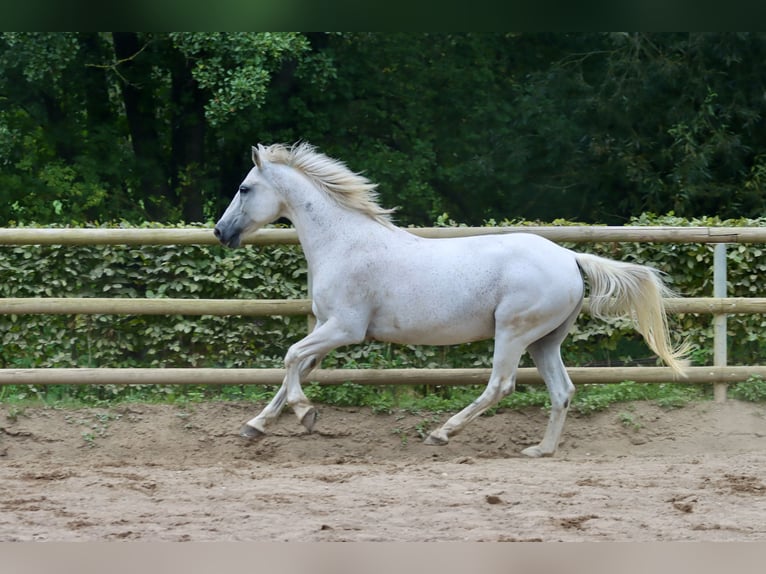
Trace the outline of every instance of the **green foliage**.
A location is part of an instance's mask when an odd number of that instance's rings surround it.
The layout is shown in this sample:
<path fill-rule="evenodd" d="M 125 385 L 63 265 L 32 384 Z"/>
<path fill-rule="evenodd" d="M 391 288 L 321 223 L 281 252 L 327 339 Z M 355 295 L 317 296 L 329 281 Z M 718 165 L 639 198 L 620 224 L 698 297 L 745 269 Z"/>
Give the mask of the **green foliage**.
<path fill-rule="evenodd" d="M 701 33 L 348 33 L 325 38 L 316 44 L 337 63 L 333 90 L 321 93 L 276 89 L 266 106 L 276 114 L 264 118 L 263 131 L 279 139 L 308 138 L 377 180 L 386 205 L 400 205 L 400 222 L 425 226 L 444 210 L 470 224 L 511 216 L 535 219 L 564 218 L 590 222 L 623 223 L 640 212 L 675 213 L 688 217 L 717 213 L 726 218 L 761 215 L 765 206 L 762 183 L 764 139 L 761 98 L 766 86 L 759 67 L 766 50 L 766 34 Z M 333 141 L 321 143 L 330 129 Z M 282 111 L 289 97 L 291 110 Z"/>
<path fill-rule="evenodd" d="M 310 45 L 302 33 L 41 33 L 4 33 L 0 34 L 0 225 L 16 222 L 61 223 L 120 220 L 139 222 L 147 219 L 201 221 L 215 217 L 242 174 L 252 131 L 251 118 L 263 103 L 273 77 L 284 68 L 300 64 Z M 308 58 L 305 67 L 317 75 L 331 72 L 319 57 Z M 221 167 L 234 164 L 231 174 Z"/>
<path fill-rule="evenodd" d="M 115 217 L 146 216 L 140 207 L 143 198 L 133 193 L 129 148 L 117 121 L 120 108 L 116 99 L 111 98 L 103 78 L 105 72 L 97 67 L 107 48 L 100 36 L 93 33 L 8 33 L 0 34 L 0 181 L 0 222 L 19 221 L 38 221 L 43 222 L 85 220 L 109 212 Z"/>
<path fill-rule="evenodd" d="M 754 376 L 743 382 L 737 383 L 729 388 L 729 394 L 734 398 L 751 402 L 766 402 L 766 382 L 760 377 Z"/>
<path fill-rule="evenodd" d="M 389 411 L 393 402 L 390 391 L 385 388 L 372 389 L 368 386 L 348 382 L 338 385 L 321 385 L 314 383 L 307 385 L 305 389 L 306 396 L 313 402 L 328 403 L 340 406 L 370 406 L 376 411 Z"/>
<path fill-rule="evenodd" d="M 205 105 L 206 116 L 212 127 L 219 127 L 234 119 L 244 110 L 255 110 L 262 105 L 268 90 L 271 73 L 278 70 L 282 61 L 305 52 L 309 47 L 306 38 L 299 33 L 255 33 L 239 32 L 233 33 L 211 32 L 176 32 L 168 34 L 172 43 L 185 57 L 194 62 L 191 72 L 199 87 L 212 95 Z"/>
<path fill-rule="evenodd" d="M 690 401 L 699 400 L 710 395 L 709 389 L 703 386 L 697 386 L 657 383 L 644 383 L 640 384 L 630 381 L 620 383 L 603 385 L 582 385 L 577 391 L 571 405 L 573 411 L 580 414 L 589 415 L 603 410 L 616 403 L 635 401 L 651 401 L 666 409 L 679 408 Z"/>
<path fill-rule="evenodd" d="M 305 262 L 298 246 L 275 246 L 257 251 L 247 248 L 232 252 L 217 246 L 90 246 L 74 247 L 52 246 L 1 246 L 0 251 L 0 297 L 69 296 L 73 297 L 226 298 L 305 298 Z M 304 317 L 223 317 L 74 315 L 0 315 L 0 366 L 5 367 L 133 367 L 207 366 L 211 367 L 280 366 L 288 343 L 307 327 Z M 103 387 L 100 392 L 105 399 L 129 390 Z"/>
<path fill-rule="evenodd" d="M 399 223 L 427 226 L 444 210 L 468 224 L 508 217 L 548 220 L 557 217 L 588 222 L 623 223 L 640 212 L 675 213 L 682 216 L 759 217 L 766 208 L 766 132 L 763 128 L 765 33 L 465 33 L 125 32 L 0 33 L 0 222 L 72 223 L 90 221 L 205 221 L 216 217 L 248 168 L 249 149 L 252 144 L 307 140 L 378 182 L 385 206 L 399 206 Z"/>

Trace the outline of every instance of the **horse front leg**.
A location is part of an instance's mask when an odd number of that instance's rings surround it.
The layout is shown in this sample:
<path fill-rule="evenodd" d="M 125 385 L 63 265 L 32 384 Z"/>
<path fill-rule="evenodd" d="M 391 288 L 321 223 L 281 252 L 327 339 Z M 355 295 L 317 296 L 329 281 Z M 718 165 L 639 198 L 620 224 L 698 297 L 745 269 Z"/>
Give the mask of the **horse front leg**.
<path fill-rule="evenodd" d="M 266 432 L 266 427 L 277 419 L 285 404 L 291 407 L 302 425 L 311 433 L 317 418 L 317 411 L 305 395 L 301 385 L 329 352 L 340 346 L 359 342 L 363 340 L 366 327 L 354 328 L 344 324 L 337 320 L 330 320 L 325 323 L 318 324 L 308 336 L 290 347 L 285 357 L 286 373 L 281 386 L 274 398 L 257 416 L 246 423 L 240 433 L 247 438 L 258 438 Z"/>
<path fill-rule="evenodd" d="M 266 428 L 276 421 L 287 403 L 291 406 L 305 428 L 311 432 L 316 421 L 317 412 L 303 392 L 301 384 L 323 357 L 309 357 L 301 362 L 294 362 L 289 351 L 285 360 L 287 371 L 279 390 L 269 403 L 257 416 L 245 423 L 240 432 L 241 436 L 251 439 L 261 438 L 266 432 Z"/>
<path fill-rule="evenodd" d="M 286 361 L 287 372 L 285 377 L 286 397 L 287 403 L 292 408 L 300 423 L 305 427 L 308 432 L 312 431 L 317 418 L 318 412 L 303 392 L 301 384 L 323 359 L 327 352 L 320 354 L 314 354 L 299 358 L 290 359 L 289 352 Z"/>
<path fill-rule="evenodd" d="M 262 437 L 266 432 L 266 427 L 278 418 L 286 402 L 287 394 L 287 389 L 284 380 L 276 394 L 265 408 L 255 417 L 243 425 L 240 431 L 240 435 L 249 439 L 254 439 Z"/>

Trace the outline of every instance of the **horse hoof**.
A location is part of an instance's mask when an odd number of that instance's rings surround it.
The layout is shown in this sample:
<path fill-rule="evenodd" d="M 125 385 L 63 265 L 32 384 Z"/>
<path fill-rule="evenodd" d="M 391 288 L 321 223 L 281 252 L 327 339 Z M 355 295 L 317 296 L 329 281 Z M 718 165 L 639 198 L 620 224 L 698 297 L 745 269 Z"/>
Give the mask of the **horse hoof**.
<path fill-rule="evenodd" d="M 256 428 L 246 424 L 241 427 L 240 436 L 252 440 L 261 438 L 266 435 L 264 432 Z"/>
<path fill-rule="evenodd" d="M 552 456 L 553 453 L 547 453 L 543 451 L 539 446 L 535 445 L 527 448 L 523 450 L 521 454 L 528 457 L 533 458 L 538 458 L 543 457 Z"/>
<path fill-rule="evenodd" d="M 310 434 L 313 430 L 314 426 L 318 417 L 318 411 L 314 407 L 310 407 L 303 415 L 299 421 Z"/>
<path fill-rule="evenodd" d="M 448 444 L 448 438 L 443 436 L 437 435 L 436 433 L 432 433 L 424 440 L 424 444 L 431 446 L 442 446 Z"/>

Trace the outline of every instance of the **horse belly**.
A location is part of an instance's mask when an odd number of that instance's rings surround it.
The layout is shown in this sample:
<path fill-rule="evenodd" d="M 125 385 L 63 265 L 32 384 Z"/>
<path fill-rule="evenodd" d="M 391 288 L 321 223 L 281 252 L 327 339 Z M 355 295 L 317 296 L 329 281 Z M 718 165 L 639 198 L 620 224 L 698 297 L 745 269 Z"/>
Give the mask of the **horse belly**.
<path fill-rule="evenodd" d="M 383 307 L 374 315 L 367 332 L 368 337 L 380 341 L 404 344 L 441 345 L 452 345 L 493 338 L 495 329 L 494 308 L 483 308 L 474 306 L 466 309 L 446 311 L 437 305 L 412 305 L 405 309 L 387 310 Z"/>

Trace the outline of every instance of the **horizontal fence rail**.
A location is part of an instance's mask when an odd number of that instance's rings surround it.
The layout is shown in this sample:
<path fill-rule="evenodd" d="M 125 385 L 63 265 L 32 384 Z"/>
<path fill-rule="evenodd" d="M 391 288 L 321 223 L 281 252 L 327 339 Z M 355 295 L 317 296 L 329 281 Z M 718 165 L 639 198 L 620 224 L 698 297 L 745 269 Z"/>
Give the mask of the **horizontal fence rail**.
<path fill-rule="evenodd" d="M 206 315 L 219 316 L 240 315 L 244 316 L 295 315 L 307 315 L 312 312 L 311 301 L 307 299 L 281 300 L 209 299 L 152 298 L 148 299 L 135 298 L 0 298 L 0 314 L 97 314 L 138 315 L 188 315 L 201 316 Z"/>
<path fill-rule="evenodd" d="M 311 301 L 307 299 L 290 300 L 81 298 L 0 298 L 0 314 L 69 314 L 224 315 L 262 316 L 273 315 L 311 315 Z M 512 233 L 533 233 L 558 242 L 586 243 L 591 242 L 698 243 L 766 243 L 766 228 L 711 227 L 597 226 L 516 226 L 495 228 L 481 227 L 409 228 L 410 233 L 423 237 L 439 238 Z M 282 369 L 170 368 L 40 368 L 36 369 L 0 369 L 0 384 L 78 385 L 83 384 L 249 384 L 278 385 L 285 376 Z M 211 228 L 132 228 L 0 228 L 0 245 L 218 245 Z M 567 369 L 575 384 L 596 384 L 622 382 L 733 383 L 747 380 L 753 376 L 766 377 L 766 366 L 725 366 L 725 354 L 714 367 L 688 367 L 686 378 L 679 378 L 667 367 L 576 367 Z M 312 373 L 311 380 L 321 384 L 338 384 L 350 381 L 360 384 L 381 385 L 486 385 L 491 369 L 319 369 Z M 726 298 L 725 291 L 714 297 L 665 299 L 667 312 L 713 314 L 724 327 L 726 314 L 766 313 L 766 298 Z M 244 238 L 242 243 L 256 246 L 299 244 L 295 229 L 268 228 Z M 520 368 L 517 380 L 519 384 L 543 383 L 535 368 Z M 725 265 L 725 245 L 718 245 L 720 252 Z M 720 342 L 725 345 L 725 329 Z"/>
<path fill-rule="evenodd" d="M 406 228 L 410 232 L 421 237 L 440 238 L 495 234 L 522 233 L 533 233 L 559 242 L 646 242 L 669 243 L 766 243 L 766 228 L 708 227 L 600 226 L 515 226 L 511 227 L 456 227 L 434 228 Z M 214 237 L 212 228 L 186 228 L 172 229 L 52 228 L 45 229 L 27 228 L 0 228 L 0 245 L 193 245 L 216 245 L 219 241 Z M 242 243 L 253 245 L 286 244 L 298 244 L 298 237 L 294 229 L 280 228 L 267 228 L 243 238 Z"/>
<path fill-rule="evenodd" d="M 78 385 L 102 384 L 243 385 L 248 384 L 277 385 L 281 383 L 285 373 L 285 369 L 259 368 L 250 369 L 202 368 L 35 368 L 31 369 L 0 369 L 0 385 L 19 384 L 33 384 L 46 385 L 55 384 Z M 766 377 L 766 367 L 738 366 L 712 367 L 689 367 L 687 377 L 679 378 L 668 367 L 572 367 L 567 370 L 574 384 L 604 384 L 631 381 L 638 383 L 667 382 L 690 384 L 744 381 L 754 375 Z M 491 371 L 487 368 L 443 369 L 414 369 L 319 369 L 311 373 L 310 381 L 326 385 L 334 385 L 349 382 L 365 385 L 486 385 Z M 535 368 L 519 368 L 516 384 L 543 384 Z"/>
<path fill-rule="evenodd" d="M 47 297 L 43 298 L 0 298 L 0 314 L 106 314 L 129 315 L 191 315 L 195 316 L 210 315 L 220 316 L 237 315 L 247 316 L 292 315 L 307 315 L 312 312 L 311 299 L 270 300 L 220 299 L 138 298 L 102 298 Z M 727 298 L 704 297 L 700 298 L 673 298 L 665 299 L 666 310 L 670 313 L 731 314 L 749 314 L 766 313 L 766 298 Z M 588 299 L 586 298 L 582 311 L 588 312 Z"/>

